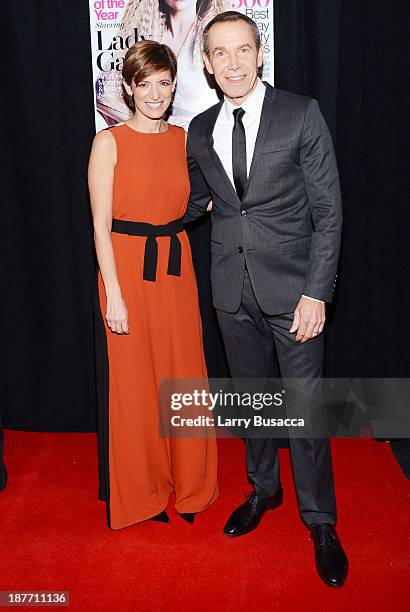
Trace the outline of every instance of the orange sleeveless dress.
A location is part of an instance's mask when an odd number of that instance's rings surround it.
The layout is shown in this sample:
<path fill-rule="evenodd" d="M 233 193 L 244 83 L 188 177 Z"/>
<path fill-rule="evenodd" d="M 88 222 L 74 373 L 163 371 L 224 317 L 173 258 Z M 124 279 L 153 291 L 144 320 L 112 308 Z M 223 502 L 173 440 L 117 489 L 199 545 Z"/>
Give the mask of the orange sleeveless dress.
<path fill-rule="evenodd" d="M 97 279 L 102 330 L 104 326 L 108 364 L 105 405 L 99 407 L 100 497 L 106 500 L 108 526 L 119 529 L 154 516 L 166 509 L 171 492 L 175 492 L 175 508 L 180 513 L 201 512 L 217 498 L 217 451 L 215 438 L 161 438 L 159 434 L 159 386 L 161 378 L 207 378 L 202 342 L 202 332 L 196 282 L 188 237 L 184 231 L 178 234 L 181 245 L 181 276 L 167 275 L 170 241 L 170 236 L 157 236 L 158 252 L 156 282 L 143 280 L 145 237 L 111 233 L 119 284 L 128 312 L 129 335 L 112 333 L 106 323 L 106 296 L 100 272 Z M 117 156 L 113 189 L 113 218 L 162 225 L 183 216 L 189 198 L 189 182 L 186 159 L 184 130 L 171 124 L 164 133 L 148 134 L 137 132 L 125 124 L 109 129 L 116 140 Z"/>

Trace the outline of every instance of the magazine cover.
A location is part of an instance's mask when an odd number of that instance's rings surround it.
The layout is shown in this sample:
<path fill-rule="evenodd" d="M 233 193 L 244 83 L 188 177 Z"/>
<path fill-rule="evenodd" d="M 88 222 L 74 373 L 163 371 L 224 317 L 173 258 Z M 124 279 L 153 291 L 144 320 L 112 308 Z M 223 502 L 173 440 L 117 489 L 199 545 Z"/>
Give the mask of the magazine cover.
<path fill-rule="evenodd" d="M 273 0 L 89 0 L 96 131 L 129 119 L 130 112 L 122 98 L 122 79 L 121 74 L 123 58 L 129 47 L 139 40 L 152 39 L 168 45 L 176 54 L 178 61 L 178 81 L 171 114 L 169 121 L 186 129 L 193 117 L 218 101 L 217 92 L 209 85 L 204 71 L 201 52 L 201 40 L 204 27 L 218 13 L 228 10 L 235 10 L 245 14 L 257 23 L 264 48 L 263 78 L 273 85 Z"/>

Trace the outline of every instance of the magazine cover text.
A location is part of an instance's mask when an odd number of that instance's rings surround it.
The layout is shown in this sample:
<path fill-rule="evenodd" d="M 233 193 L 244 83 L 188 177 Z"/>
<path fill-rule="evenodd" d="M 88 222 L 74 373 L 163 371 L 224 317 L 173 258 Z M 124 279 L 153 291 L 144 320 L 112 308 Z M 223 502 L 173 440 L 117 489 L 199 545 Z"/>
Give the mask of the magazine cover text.
<path fill-rule="evenodd" d="M 208 83 L 204 70 L 201 51 L 202 32 L 207 23 L 217 14 L 229 10 L 236 10 L 250 17 L 257 23 L 264 49 L 263 79 L 273 84 L 273 0 L 89 0 L 90 22 L 96 131 L 127 120 L 131 114 L 122 97 L 122 64 L 126 51 L 137 41 L 147 39 L 155 40 L 168 45 L 176 54 L 178 61 L 178 81 L 169 121 L 186 129 L 193 117 L 218 101 L 217 93 Z"/>

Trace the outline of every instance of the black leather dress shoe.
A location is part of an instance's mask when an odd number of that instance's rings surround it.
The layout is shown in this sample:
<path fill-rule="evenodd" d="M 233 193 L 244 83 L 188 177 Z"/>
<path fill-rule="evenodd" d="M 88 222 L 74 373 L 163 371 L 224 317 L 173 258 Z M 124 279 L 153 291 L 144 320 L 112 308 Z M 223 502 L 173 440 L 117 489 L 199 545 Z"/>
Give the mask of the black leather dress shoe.
<path fill-rule="evenodd" d="M 224 528 L 224 534 L 230 537 L 242 536 L 256 529 L 259 524 L 262 517 L 267 510 L 276 508 L 282 504 L 283 500 L 283 491 L 281 487 L 276 495 L 268 499 L 264 499 L 260 497 L 255 492 L 250 495 L 245 503 L 238 507 L 231 515 Z"/>
<path fill-rule="evenodd" d="M 188 523 L 193 524 L 194 522 L 196 513 L 178 513 L 180 517 Z"/>
<path fill-rule="evenodd" d="M 150 518 L 149 520 L 153 520 L 159 522 L 165 523 L 169 523 L 171 522 L 165 510 L 162 512 Z"/>
<path fill-rule="evenodd" d="M 311 529 L 311 538 L 314 544 L 316 569 L 320 577 L 328 586 L 337 587 L 341 587 L 346 579 L 348 571 L 348 561 L 345 553 L 333 526 L 334 525 L 326 524 L 321 524 L 313 525 Z"/>

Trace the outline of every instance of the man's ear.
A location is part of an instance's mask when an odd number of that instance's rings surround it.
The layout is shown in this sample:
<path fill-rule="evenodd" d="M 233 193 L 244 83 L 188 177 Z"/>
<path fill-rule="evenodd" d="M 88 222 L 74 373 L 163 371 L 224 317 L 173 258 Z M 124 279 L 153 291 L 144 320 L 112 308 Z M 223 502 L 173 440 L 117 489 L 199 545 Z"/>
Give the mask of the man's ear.
<path fill-rule="evenodd" d="M 125 90 L 129 96 L 131 96 L 133 95 L 132 88 L 126 83 L 124 79 L 123 80 L 123 85 Z"/>
<path fill-rule="evenodd" d="M 206 53 L 204 51 L 202 54 L 203 61 L 207 70 L 209 74 L 214 74 L 210 61 Z"/>
<path fill-rule="evenodd" d="M 264 51 L 264 46 L 261 44 L 258 51 L 257 62 L 257 66 L 260 67 L 263 65 Z"/>
<path fill-rule="evenodd" d="M 174 93 L 176 86 L 177 82 L 177 78 L 175 78 L 172 84 L 172 93 Z"/>

